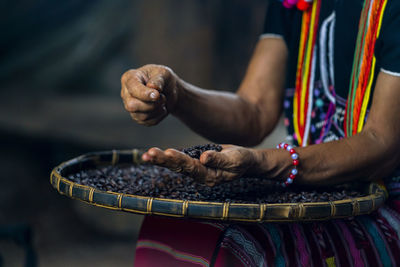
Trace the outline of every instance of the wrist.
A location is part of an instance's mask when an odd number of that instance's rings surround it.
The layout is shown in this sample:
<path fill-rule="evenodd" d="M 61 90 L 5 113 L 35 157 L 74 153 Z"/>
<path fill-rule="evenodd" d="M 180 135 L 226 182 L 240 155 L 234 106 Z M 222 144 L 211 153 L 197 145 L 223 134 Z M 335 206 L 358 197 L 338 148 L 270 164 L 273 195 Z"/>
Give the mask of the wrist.
<path fill-rule="evenodd" d="M 298 171 L 297 167 L 299 164 L 299 156 L 297 153 L 297 152 L 294 147 L 286 143 L 282 142 L 283 143 L 278 144 L 276 148 L 279 149 L 286 151 L 290 153 L 290 157 L 292 161 L 292 167 L 290 173 L 288 174 L 286 179 L 282 182 L 277 182 L 280 184 L 284 187 L 286 187 L 293 183 L 298 173 Z"/>
<path fill-rule="evenodd" d="M 269 176 L 273 173 L 275 168 L 277 164 L 276 159 L 276 152 L 271 149 L 255 150 L 255 163 L 253 167 L 255 174 L 262 176 Z"/>
<path fill-rule="evenodd" d="M 266 149 L 262 150 L 256 150 L 257 167 L 254 168 L 258 175 L 271 179 L 282 179 L 282 177 L 288 176 L 293 168 L 293 160 L 291 157 L 289 152 L 282 149 Z"/>

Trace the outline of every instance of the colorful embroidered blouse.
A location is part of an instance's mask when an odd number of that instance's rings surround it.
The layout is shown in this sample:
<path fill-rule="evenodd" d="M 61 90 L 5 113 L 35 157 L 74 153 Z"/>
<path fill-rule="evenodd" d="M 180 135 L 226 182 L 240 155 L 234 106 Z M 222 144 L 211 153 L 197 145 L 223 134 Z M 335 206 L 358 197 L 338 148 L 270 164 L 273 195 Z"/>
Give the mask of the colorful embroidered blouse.
<path fill-rule="evenodd" d="M 322 0 L 320 8 L 318 27 L 315 44 L 315 67 L 312 74 L 314 82 L 312 87 L 312 102 L 308 144 L 316 144 L 340 139 L 345 136 L 343 125 L 346 103 L 349 91 L 349 87 L 360 17 L 364 2 L 363 0 Z M 276 37 L 284 39 L 289 51 L 286 85 L 286 96 L 284 104 L 285 112 L 285 123 L 289 132 L 288 141 L 298 145 L 298 141 L 293 124 L 293 99 L 295 87 L 302 19 L 302 12 L 295 8 L 291 9 L 285 9 L 280 1 L 270 1 L 265 23 L 264 32 L 260 38 Z M 376 64 L 372 82 L 372 91 L 379 71 L 385 72 L 392 75 L 400 76 L 400 1 L 388 0 L 382 20 L 380 34 L 375 45 Z M 365 119 L 368 114 L 368 110 Z"/>

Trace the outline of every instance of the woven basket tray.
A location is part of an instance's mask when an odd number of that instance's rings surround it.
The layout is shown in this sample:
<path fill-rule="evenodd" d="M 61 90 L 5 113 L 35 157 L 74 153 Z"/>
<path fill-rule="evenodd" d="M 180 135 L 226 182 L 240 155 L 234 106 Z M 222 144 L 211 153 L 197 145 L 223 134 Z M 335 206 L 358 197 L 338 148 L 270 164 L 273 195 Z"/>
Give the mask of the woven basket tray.
<path fill-rule="evenodd" d="M 157 198 L 102 191 L 89 186 L 81 185 L 64 178 L 72 173 L 85 169 L 94 168 L 98 166 L 122 164 L 140 164 L 142 151 L 134 150 L 109 151 L 86 154 L 65 162 L 54 168 L 50 176 L 50 181 L 52 185 L 59 193 L 84 202 L 109 209 L 148 215 L 152 214 L 173 217 L 186 217 L 204 219 L 253 222 L 276 221 L 307 221 L 349 217 L 369 213 L 375 210 L 385 202 L 387 196 L 385 190 L 377 184 L 372 183 L 363 188 L 368 194 L 367 196 L 337 201 L 301 203 L 254 204 L 247 204 L 223 202 L 210 202 L 179 200 L 162 198 Z"/>

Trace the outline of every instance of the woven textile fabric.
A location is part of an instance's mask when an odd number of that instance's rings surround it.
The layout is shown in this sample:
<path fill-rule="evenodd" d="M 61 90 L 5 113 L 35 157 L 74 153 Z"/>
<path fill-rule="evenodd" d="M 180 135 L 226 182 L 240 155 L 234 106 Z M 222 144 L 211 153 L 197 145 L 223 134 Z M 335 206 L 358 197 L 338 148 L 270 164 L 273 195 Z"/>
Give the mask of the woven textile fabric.
<path fill-rule="evenodd" d="M 268 266 L 397 266 L 400 262 L 400 228 L 400 217 L 397 208 L 386 205 L 371 215 L 339 220 L 332 220 L 324 222 L 298 223 L 229 224 L 205 222 L 149 216 L 145 218 L 137 246 L 134 266 L 181 266 L 185 267 L 196 266 L 231 266 L 235 267 Z"/>

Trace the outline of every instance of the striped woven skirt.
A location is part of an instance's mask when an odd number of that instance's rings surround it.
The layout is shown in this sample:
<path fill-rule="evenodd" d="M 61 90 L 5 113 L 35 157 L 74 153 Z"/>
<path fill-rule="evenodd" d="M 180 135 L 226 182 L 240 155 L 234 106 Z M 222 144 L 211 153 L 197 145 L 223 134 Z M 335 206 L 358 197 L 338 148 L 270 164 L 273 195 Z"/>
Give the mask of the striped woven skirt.
<path fill-rule="evenodd" d="M 400 201 L 392 199 L 393 195 L 399 195 L 400 187 L 393 184 L 388 187 L 391 192 L 391 199 L 382 207 L 372 214 L 346 219 L 340 219 L 320 222 L 298 223 L 254 223 L 250 224 L 201 222 L 200 221 L 147 216 L 144 221 L 136 248 L 135 267 L 142 267 L 163 266 L 167 267 L 224 266 L 234 267 L 263 266 L 387 266 L 400 266 Z"/>

